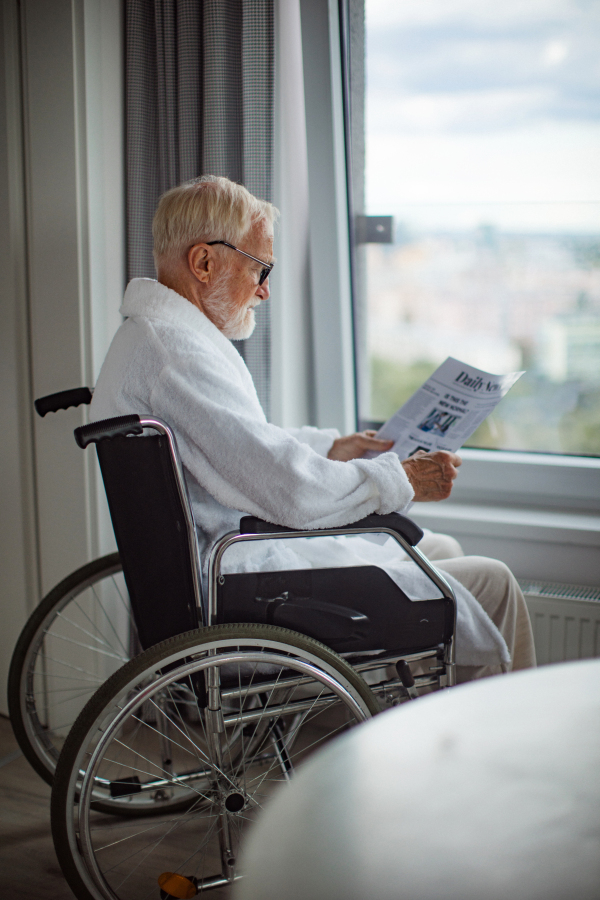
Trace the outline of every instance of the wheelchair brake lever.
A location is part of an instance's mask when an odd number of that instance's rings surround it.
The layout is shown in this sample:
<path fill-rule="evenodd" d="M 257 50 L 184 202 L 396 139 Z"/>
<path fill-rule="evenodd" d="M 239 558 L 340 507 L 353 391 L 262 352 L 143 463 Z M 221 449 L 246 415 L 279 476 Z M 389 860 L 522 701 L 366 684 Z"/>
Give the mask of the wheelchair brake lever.
<path fill-rule="evenodd" d="M 409 663 L 403 659 L 399 659 L 396 663 L 395 667 L 404 688 L 409 698 L 413 700 L 419 697 L 415 684 L 415 680 L 412 674 Z"/>

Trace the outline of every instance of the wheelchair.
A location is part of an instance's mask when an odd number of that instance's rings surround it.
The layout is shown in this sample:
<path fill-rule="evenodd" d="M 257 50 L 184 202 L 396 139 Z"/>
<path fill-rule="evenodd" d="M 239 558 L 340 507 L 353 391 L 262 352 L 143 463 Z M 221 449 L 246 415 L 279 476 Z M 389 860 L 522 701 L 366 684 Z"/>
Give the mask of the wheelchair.
<path fill-rule="evenodd" d="M 100 645 L 111 666 L 132 657 L 106 679 L 83 707 L 64 742 L 53 778 L 52 827 L 57 855 L 70 886 L 79 900 L 121 900 L 148 897 L 191 897 L 203 891 L 227 886 L 241 875 L 235 868 L 240 838 L 270 793 L 326 741 L 394 704 L 416 697 L 418 689 L 450 686 L 454 681 L 455 600 L 451 588 L 415 546 L 423 532 L 403 515 L 370 516 L 347 527 L 313 531 L 295 531 L 247 516 L 212 548 L 205 585 L 201 573 L 194 518 L 173 433 L 167 424 L 154 417 L 126 416 L 81 427 L 74 432 L 81 448 L 95 443 L 120 555 L 110 563 L 99 561 L 100 583 L 117 575 L 128 589 L 121 594 L 122 608 L 83 611 L 113 637 L 107 646 L 120 648 L 116 654 Z M 414 602 L 377 566 L 222 575 L 221 564 L 227 549 L 241 542 L 372 533 L 390 535 L 431 580 L 436 597 Z M 410 663 L 432 664 L 428 675 L 412 676 Z M 54 752 L 63 741 L 64 723 L 54 730 Z M 90 638 L 77 643 L 96 648 L 97 632 L 88 625 Z M 85 682 L 77 702 L 96 686 Z M 57 619 L 78 599 L 64 601 Z"/>

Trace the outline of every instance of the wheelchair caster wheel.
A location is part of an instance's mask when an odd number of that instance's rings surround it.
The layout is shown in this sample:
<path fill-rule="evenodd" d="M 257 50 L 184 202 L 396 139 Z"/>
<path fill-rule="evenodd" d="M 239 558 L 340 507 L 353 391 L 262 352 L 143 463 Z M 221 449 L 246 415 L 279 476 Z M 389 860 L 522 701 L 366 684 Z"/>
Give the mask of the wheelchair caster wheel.
<path fill-rule="evenodd" d="M 197 880 L 194 876 L 186 877 L 175 873 L 165 872 L 159 876 L 158 883 L 161 889 L 160 894 L 161 900 L 169 900 L 169 898 L 178 898 L 178 900 L 188 900 L 198 895 L 197 884 Z"/>

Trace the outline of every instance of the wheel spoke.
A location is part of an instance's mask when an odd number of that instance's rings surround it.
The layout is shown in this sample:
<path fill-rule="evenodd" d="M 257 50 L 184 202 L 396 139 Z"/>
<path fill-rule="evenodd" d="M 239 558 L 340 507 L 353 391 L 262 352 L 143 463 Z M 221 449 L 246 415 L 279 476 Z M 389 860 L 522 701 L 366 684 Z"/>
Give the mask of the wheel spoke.
<path fill-rule="evenodd" d="M 57 633 L 53 633 L 46 636 L 51 638 L 54 640 L 61 640 L 91 651 L 98 655 L 112 658 L 117 660 L 122 663 L 127 662 L 129 657 L 128 655 L 124 656 L 95 647 L 93 645 L 85 644 L 63 635 Z"/>
<path fill-rule="evenodd" d="M 198 752 L 219 775 L 230 781 L 232 787 L 235 787 L 235 785 L 228 776 L 221 768 L 217 766 L 216 762 L 210 758 L 206 752 L 202 750 L 190 739 L 190 742 Z M 168 722 L 176 728 L 182 735 L 186 736 L 185 733 L 160 707 L 151 698 L 151 702 L 162 715 L 164 715 Z"/>
<path fill-rule="evenodd" d="M 150 765 L 158 769 L 166 781 L 174 786 L 184 787 L 204 799 L 209 799 L 207 795 L 197 789 L 189 783 L 178 780 L 177 776 L 174 776 L 164 768 L 136 751 L 136 755 Z M 142 769 L 137 766 L 128 766 L 128 771 L 135 771 L 155 779 L 158 775 L 154 772 L 149 772 Z M 105 758 L 107 761 L 119 766 L 124 766 L 120 761 Z M 115 738 L 115 742 L 128 749 L 127 745 Z"/>
<path fill-rule="evenodd" d="M 104 605 L 99 599 L 94 586 L 93 592 L 98 601 L 98 607 L 112 632 L 121 646 L 124 653 L 128 655 L 128 650 L 123 644 L 119 635 L 114 627 L 113 623 L 105 610 Z M 127 609 L 129 625 L 134 621 L 130 610 Z M 113 579 L 113 583 L 116 587 L 116 583 Z M 120 596 L 120 591 L 117 592 Z"/>
<path fill-rule="evenodd" d="M 264 773 L 258 785 L 254 789 L 254 791 L 260 788 L 265 780 L 270 774 L 275 766 L 279 764 L 279 760 L 275 757 L 269 768 L 266 773 Z M 314 708 L 314 706 L 321 694 L 319 694 L 315 699 L 311 708 Z"/>
<path fill-rule="evenodd" d="M 100 645 L 108 648 L 114 650 L 114 646 L 109 642 L 81 605 L 79 601 L 75 601 L 74 604 L 80 613 L 90 624 L 94 631 L 93 633 L 61 612 L 57 612 L 57 617 L 62 621 L 67 623 L 76 630 L 80 631 Z M 121 644 L 123 652 L 126 652 L 124 647 Z M 102 601 L 98 600 L 99 605 Z"/>
<path fill-rule="evenodd" d="M 95 673 L 91 671 L 67 662 L 64 660 L 56 659 L 58 658 L 46 655 L 46 660 L 53 662 L 64 667 L 81 673 L 84 675 L 90 675 L 94 677 Z M 49 677 L 55 677 L 53 674 Z"/>

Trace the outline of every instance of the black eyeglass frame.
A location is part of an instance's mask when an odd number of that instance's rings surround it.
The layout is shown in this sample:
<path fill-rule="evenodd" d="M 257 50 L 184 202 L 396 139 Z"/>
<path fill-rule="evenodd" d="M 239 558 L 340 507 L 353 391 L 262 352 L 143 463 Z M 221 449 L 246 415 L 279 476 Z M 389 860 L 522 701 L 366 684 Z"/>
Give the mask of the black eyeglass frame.
<path fill-rule="evenodd" d="M 252 260 L 258 263 L 263 267 L 260 272 L 258 284 L 260 286 L 264 283 L 269 276 L 274 266 L 274 263 L 267 263 L 241 250 L 230 243 L 223 240 L 215 240 L 217 241 L 205 242 L 209 246 L 220 244 L 230 248 Z"/>

